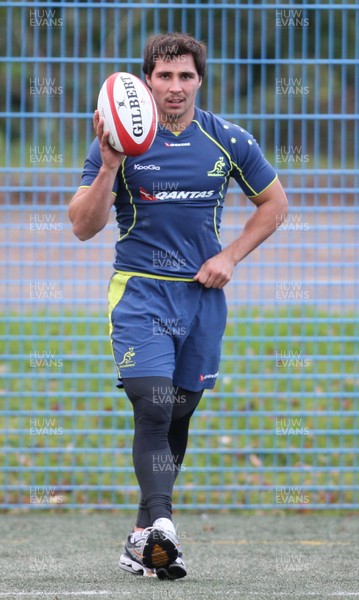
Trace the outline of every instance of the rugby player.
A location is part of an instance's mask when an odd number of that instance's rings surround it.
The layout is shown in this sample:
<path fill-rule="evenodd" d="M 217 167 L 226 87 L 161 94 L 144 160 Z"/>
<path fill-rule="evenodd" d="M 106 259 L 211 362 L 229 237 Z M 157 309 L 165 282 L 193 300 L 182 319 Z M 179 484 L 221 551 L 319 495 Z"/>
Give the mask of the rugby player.
<path fill-rule="evenodd" d="M 223 287 L 231 280 L 235 266 L 272 234 L 288 211 L 286 195 L 272 166 L 267 162 L 254 138 L 242 128 L 195 106 L 196 95 L 206 73 L 206 46 L 187 34 L 169 33 L 150 37 L 144 51 L 143 73 L 158 108 L 159 124 L 155 142 L 145 154 L 135 157 L 123 156 L 108 144 L 109 135 L 96 110 L 94 117 L 96 137 L 89 149 L 80 186 L 70 203 L 69 214 L 75 235 L 82 241 L 91 238 L 107 224 L 111 207 L 115 206 L 119 230 L 113 274 L 109 286 L 110 333 L 114 358 L 118 372 L 118 387 L 124 387 L 134 411 L 133 463 L 141 494 L 136 522 L 120 558 L 120 567 L 132 573 L 174 580 L 187 574 L 172 516 L 172 490 L 185 455 L 190 419 L 205 389 L 213 389 L 218 373 L 221 342 L 226 322 L 226 305 Z M 222 250 L 219 235 L 222 211 L 228 184 L 232 176 L 256 208 L 238 238 Z"/>

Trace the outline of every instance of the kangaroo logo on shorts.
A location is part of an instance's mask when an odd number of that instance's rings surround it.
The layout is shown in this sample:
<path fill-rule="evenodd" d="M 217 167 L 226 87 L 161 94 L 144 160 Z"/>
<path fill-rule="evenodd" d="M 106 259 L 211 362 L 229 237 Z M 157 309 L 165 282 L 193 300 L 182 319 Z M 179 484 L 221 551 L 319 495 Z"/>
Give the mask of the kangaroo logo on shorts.
<path fill-rule="evenodd" d="M 132 360 L 132 357 L 135 356 L 134 348 L 133 347 L 129 347 L 128 351 L 124 354 L 123 360 L 118 365 L 119 368 L 131 367 L 135 366 L 136 362 Z"/>

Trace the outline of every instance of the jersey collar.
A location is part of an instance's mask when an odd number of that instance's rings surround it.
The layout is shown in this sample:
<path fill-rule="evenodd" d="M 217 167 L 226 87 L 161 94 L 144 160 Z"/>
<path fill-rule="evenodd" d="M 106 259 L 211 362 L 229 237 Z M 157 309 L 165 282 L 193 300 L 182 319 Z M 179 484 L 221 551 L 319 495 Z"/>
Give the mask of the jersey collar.
<path fill-rule="evenodd" d="M 199 112 L 199 108 L 195 107 L 194 117 L 192 121 L 185 130 L 178 135 L 176 135 L 167 128 L 159 124 L 158 123 L 157 134 L 168 139 L 174 140 L 175 139 L 183 139 L 193 134 L 196 129 L 197 124 L 193 121 L 198 120 Z"/>

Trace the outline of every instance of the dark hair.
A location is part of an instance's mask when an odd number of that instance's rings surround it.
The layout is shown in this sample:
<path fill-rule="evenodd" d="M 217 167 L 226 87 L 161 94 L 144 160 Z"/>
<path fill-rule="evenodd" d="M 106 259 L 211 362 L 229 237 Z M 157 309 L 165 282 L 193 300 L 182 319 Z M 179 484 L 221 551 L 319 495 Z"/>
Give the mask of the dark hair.
<path fill-rule="evenodd" d="M 200 78 L 204 79 L 206 67 L 206 58 L 207 52 L 205 44 L 197 40 L 188 34 L 175 32 L 169 32 L 171 33 L 159 34 L 149 38 L 144 49 L 144 60 L 142 68 L 145 75 L 150 76 L 155 66 L 156 60 L 164 58 L 169 58 L 188 54 L 192 54 L 197 72 Z"/>

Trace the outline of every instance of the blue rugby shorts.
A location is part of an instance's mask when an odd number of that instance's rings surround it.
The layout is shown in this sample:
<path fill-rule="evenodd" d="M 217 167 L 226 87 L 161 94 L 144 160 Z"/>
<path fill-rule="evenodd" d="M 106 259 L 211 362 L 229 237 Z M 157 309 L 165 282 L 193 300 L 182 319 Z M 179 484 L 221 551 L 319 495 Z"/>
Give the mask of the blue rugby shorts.
<path fill-rule="evenodd" d="M 129 273 L 121 271 L 114 274 L 110 281 L 108 290 L 110 335 L 114 359 L 118 370 L 118 387 L 122 387 L 122 378 L 161 376 L 171 378 L 174 385 L 192 391 L 213 388 L 217 378 L 220 359 L 221 342 L 225 329 L 227 314 L 226 300 L 223 289 L 209 288 L 191 280 L 166 279 Z"/>

